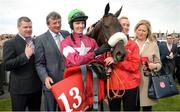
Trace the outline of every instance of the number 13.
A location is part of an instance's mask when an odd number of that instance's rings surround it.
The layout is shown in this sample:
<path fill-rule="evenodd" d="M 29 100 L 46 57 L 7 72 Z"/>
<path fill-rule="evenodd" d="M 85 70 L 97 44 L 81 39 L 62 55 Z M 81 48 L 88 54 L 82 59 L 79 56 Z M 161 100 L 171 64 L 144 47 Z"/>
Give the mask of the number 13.
<path fill-rule="evenodd" d="M 76 103 L 73 103 L 73 108 L 76 109 L 81 105 L 82 101 L 82 99 L 80 95 L 79 94 L 79 89 L 76 87 L 74 87 L 70 89 L 69 94 L 69 95 L 73 97 L 73 99 L 78 101 L 76 105 Z M 67 97 L 66 96 L 63 92 L 58 98 L 60 100 L 61 99 L 64 104 L 66 112 L 67 111 L 73 111 L 73 109 L 70 109 L 70 108 Z"/>

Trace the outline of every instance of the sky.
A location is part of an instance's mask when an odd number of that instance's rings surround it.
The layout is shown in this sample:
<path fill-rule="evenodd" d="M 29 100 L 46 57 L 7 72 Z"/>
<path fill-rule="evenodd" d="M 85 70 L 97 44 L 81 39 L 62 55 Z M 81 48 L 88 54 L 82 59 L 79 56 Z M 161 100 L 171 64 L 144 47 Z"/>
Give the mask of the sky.
<path fill-rule="evenodd" d="M 5 33 L 13 34 L 17 34 L 17 19 L 22 16 L 28 16 L 32 20 L 33 24 L 33 35 L 39 35 L 45 32 L 48 28 L 46 24 L 46 17 L 51 11 L 55 11 L 59 13 L 62 17 L 62 28 L 71 32 L 68 22 L 67 18 L 70 11 L 77 8 L 85 12 L 86 15 L 88 15 L 87 26 L 89 26 L 99 20 L 103 16 L 105 7 L 107 3 L 110 3 L 110 12 L 115 13 L 123 4 L 123 8 L 120 16 L 126 16 L 129 18 L 131 26 L 130 27 L 130 35 L 134 35 L 134 27 L 140 20 L 145 19 L 150 21 L 152 26 L 152 32 L 165 32 L 171 33 L 176 32 L 180 33 L 180 0 L 0 0 L 0 34 L 7 34 Z"/>

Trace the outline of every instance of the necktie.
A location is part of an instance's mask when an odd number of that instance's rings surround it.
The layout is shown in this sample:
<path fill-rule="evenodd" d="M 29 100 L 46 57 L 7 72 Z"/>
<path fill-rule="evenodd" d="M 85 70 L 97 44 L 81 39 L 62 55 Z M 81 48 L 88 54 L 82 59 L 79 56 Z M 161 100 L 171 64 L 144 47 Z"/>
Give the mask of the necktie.
<path fill-rule="evenodd" d="M 29 45 L 34 49 L 35 47 L 33 41 L 34 40 L 30 37 L 29 37 L 25 39 L 26 43 Z"/>
<path fill-rule="evenodd" d="M 31 37 L 26 38 L 25 40 L 27 44 L 32 46 L 33 48 L 34 46 L 34 45 L 33 41 Z"/>
<path fill-rule="evenodd" d="M 26 37 L 25 40 L 28 45 L 31 41 L 31 37 Z"/>
<path fill-rule="evenodd" d="M 60 43 L 59 45 L 60 41 L 60 35 L 58 33 L 55 37 L 55 41 L 58 48 L 60 49 Z"/>

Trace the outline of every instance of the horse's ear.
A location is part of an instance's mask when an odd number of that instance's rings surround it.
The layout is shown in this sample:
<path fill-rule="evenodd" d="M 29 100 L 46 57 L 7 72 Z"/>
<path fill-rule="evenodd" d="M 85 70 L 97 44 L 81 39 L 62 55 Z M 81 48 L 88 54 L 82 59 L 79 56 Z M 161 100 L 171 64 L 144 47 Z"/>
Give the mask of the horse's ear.
<path fill-rule="evenodd" d="M 122 7 L 121 5 L 121 8 L 114 14 L 117 18 L 119 16 L 122 10 L 123 5 Z"/>
<path fill-rule="evenodd" d="M 105 12 L 104 15 L 107 15 L 110 9 L 109 4 L 110 3 L 108 3 L 105 8 Z"/>

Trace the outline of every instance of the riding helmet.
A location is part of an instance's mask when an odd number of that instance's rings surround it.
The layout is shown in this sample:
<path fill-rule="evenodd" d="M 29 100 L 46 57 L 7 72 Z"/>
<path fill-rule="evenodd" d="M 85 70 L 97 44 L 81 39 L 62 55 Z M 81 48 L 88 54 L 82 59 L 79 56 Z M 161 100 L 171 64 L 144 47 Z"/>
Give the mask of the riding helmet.
<path fill-rule="evenodd" d="M 86 25 L 86 21 L 88 17 L 89 16 L 86 16 L 84 12 L 79 9 L 75 9 L 71 11 L 68 16 L 68 22 L 70 26 L 71 29 L 73 29 L 72 23 L 75 21 L 85 21 L 85 25 Z"/>

